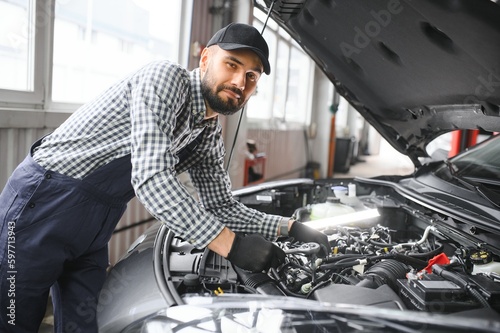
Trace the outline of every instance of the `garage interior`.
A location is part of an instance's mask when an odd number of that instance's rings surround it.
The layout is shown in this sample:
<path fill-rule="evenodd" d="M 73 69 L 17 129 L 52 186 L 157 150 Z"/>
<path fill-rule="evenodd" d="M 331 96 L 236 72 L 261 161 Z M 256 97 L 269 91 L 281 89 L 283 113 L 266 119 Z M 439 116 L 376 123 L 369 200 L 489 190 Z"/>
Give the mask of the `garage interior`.
<path fill-rule="evenodd" d="M 272 108 L 285 107 L 264 119 L 252 116 L 251 108 L 257 107 L 249 102 L 238 130 L 238 116 L 221 117 L 225 132 L 227 159 L 233 150 L 229 169 L 234 190 L 245 185 L 245 164 L 248 159 L 247 141 L 255 142 L 257 152 L 264 156 L 265 170 L 258 182 L 303 177 L 329 178 L 334 177 L 372 176 L 383 173 L 393 172 L 402 174 L 413 172 L 411 162 L 384 142 L 376 132 L 358 115 L 357 111 L 336 94 L 334 86 L 311 61 L 308 86 L 290 87 L 286 92 L 291 95 L 294 88 L 307 93 L 301 110 L 289 100 L 281 104 L 275 103 Z M 15 92 L 0 86 L 0 183 L 3 187 L 7 179 L 19 162 L 23 160 L 33 142 L 52 131 L 70 115 L 81 103 L 58 102 L 50 93 L 52 89 L 44 89 L 39 97 L 36 85 L 32 89 L 35 93 Z M 36 9 L 48 23 L 37 27 L 37 33 L 44 36 L 36 40 L 35 48 L 42 48 L 44 52 L 35 52 L 32 58 L 37 70 L 48 74 L 53 67 L 53 74 L 43 78 L 36 76 L 36 84 L 46 85 L 56 81 L 55 63 L 57 59 L 57 28 L 63 24 L 78 26 L 82 35 L 90 34 L 90 45 L 94 36 L 104 35 L 109 38 L 119 33 L 102 24 L 117 1 L 110 1 L 106 5 L 87 0 L 63 1 L 52 0 L 45 2 L 36 2 Z M 253 13 L 252 1 L 208 0 L 178 1 L 177 8 L 183 18 L 173 30 L 179 31 L 179 44 L 176 56 L 180 63 L 191 69 L 197 67 L 199 50 L 215 31 L 232 21 L 252 23 L 260 27 L 265 17 L 259 12 Z M 110 247 L 111 263 L 115 262 L 131 243 L 154 221 L 137 200 L 133 199 L 118 226 Z M 31 9 L 23 7 L 23 1 L 1 0 L 0 4 L 16 13 Z M 280 80 L 277 76 L 288 71 L 282 71 L 279 59 L 274 62 L 275 74 L 269 79 Z M 11 34 L 20 36 L 22 27 L 13 20 L 9 26 L 12 30 Z M 285 39 L 279 43 L 288 43 L 292 51 L 289 56 L 300 49 L 289 40 Z M 336 137 L 337 155 L 331 153 L 332 134 Z M 80 75 L 77 69 L 67 70 L 66 75 Z M 6 39 L 4 45 L 14 50 L 16 46 Z M 271 89 L 279 96 L 280 84 Z M 123 27 L 122 35 L 126 36 L 132 33 Z M 124 6 L 137 7 L 134 0 Z M 289 68 L 287 75 L 293 78 L 293 68 Z M 116 28 L 121 26 L 119 21 L 112 20 Z M 270 92 L 261 90 L 257 92 L 269 96 Z M 293 119 L 296 114 L 303 115 L 302 119 Z M 267 28 L 270 32 L 274 25 L 269 23 Z M 270 49 L 278 45 L 270 43 Z M 75 13 L 81 13 L 83 17 L 78 17 Z M 4 57 L 13 56 L 6 53 Z"/>
<path fill-rule="evenodd" d="M 279 30 L 272 34 L 273 25 L 271 21 L 264 35 L 272 38 L 269 43 L 272 50 L 285 44 L 287 63 L 274 52 L 273 73 L 258 92 L 264 100 L 276 100 L 268 114 L 262 115 L 254 112 L 261 105 L 250 103 L 244 111 L 240 126 L 238 116 L 222 117 L 227 155 L 233 155 L 228 168 L 234 189 L 250 184 L 245 180 L 246 164 L 248 157 L 248 142 L 252 142 L 265 163 L 263 175 L 256 182 L 304 177 L 335 178 L 369 177 L 384 174 L 408 174 L 414 171 L 410 160 L 389 146 L 358 114 L 355 109 L 338 96 L 332 84 L 313 62 L 299 63 L 305 70 L 297 74 L 292 60 L 306 54 Z M 62 47 L 58 43 L 58 29 L 77 29 L 83 40 L 82 45 L 97 43 L 106 51 L 119 36 L 134 37 L 111 10 L 115 7 L 143 10 L 144 20 L 151 14 L 135 0 L 124 1 L 112 0 L 105 2 L 86 0 L 62 1 L 26 1 L 0 0 L 0 8 L 11 10 L 14 18 L 28 11 L 37 21 L 33 32 L 14 19 L 3 25 L 5 32 L 23 40 L 28 39 L 27 46 L 34 46 L 27 56 L 30 73 L 24 76 L 31 83 L 24 87 L 9 86 L 9 74 L 0 83 L 0 183 L 2 187 L 13 170 L 24 158 L 33 142 L 52 131 L 68 117 L 81 103 L 64 100 L 71 92 L 57 92 L 64 98 L 55 97 L 56 89 L 52 85 L 59 76 L 82 75 L 75 67 L 61 74 L 55 71 Z M 254 13 L 251 0 L 200 0 L 182 1 L 172 1 L 171 7 L 176 9 L 180 19 L 164 30 L 165 34 L 177 34 L 179 43 L 175 47 L 175 60 L 191 69 L 197 67 L 201 49 L 215 31 L 233 21 L 249 23 L 261 27 L 265 18 L 261 13 Z M 110 265 L 116 262 L 134 240 L 155 221 L 137 200 L 133 198 L 117 227 L 110 245 Z M 16 63 L 15 55 L 25 51 L 12 39 L 0 37 L 1 45 L 0 57 Z M 306 75 L 308 84 L 299 85 L 295 75 Z M 297 105 L 292 98 L 296 91 L 303 97 Z M 339 153 L 332 155 L 332 137 Z M 288 79 L 287 89 L 282 94 L 283 79 Z M 91 50 L 81 48 L 80 52 L 89 52 L 86 56 L 92 58 Z M 116 23 L 114 27 L 104 24 L 106 20 Z M 49 313 L 47 328 L 51 326 Z M 86 89 L 83 85 L 73 89 Z"/>

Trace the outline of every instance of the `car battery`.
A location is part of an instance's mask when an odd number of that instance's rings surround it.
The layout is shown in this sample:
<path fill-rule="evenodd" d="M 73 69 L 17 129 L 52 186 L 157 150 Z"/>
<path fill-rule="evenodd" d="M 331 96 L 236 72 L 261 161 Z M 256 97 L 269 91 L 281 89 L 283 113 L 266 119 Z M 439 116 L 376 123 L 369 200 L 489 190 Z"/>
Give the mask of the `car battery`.
<path fill-rule="evenodd" d="M 400 297 L 408 308 L 436 313 L 448 313 L 466 310 L 476 308 L 479 306 L 478 302 L 464 291 L 461 287 L 454 283 L 446 280 L 434 274 L 428 274 L 422 279 L 398 279 L 398 284 L 400 292 Z"/>

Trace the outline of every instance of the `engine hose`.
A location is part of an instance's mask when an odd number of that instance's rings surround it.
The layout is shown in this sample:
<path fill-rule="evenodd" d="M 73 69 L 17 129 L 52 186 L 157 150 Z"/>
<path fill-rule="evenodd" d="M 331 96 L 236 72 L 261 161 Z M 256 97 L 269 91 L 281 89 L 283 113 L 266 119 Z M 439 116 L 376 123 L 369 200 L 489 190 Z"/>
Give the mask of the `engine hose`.
<path fill-rule="evenodd" d="M 443 266 L 435 264 L 432 268 L 433 273 L 438 275 L 445 279 L 454 283 L 463 288 L 477 300 L 485 308 L 490 308 L 491 306 L 483 296 L 469 284 L 469 282 L 459 275 L 453 272 L 445 270 Z"/>
<path fill-rule="evenodd" d="M 291 296 L 301 298 L 305 298 L 306 296 L 302 294 L 298 294 L 293 292 L 288 289 L 285 283 L 281 281 L 280 277 L 276 269 L 275 268 L 271 268 L 271 273 L 275 279 L 278 283 L 279 288 L 282 292 L 288 296 Z"/>
<path fill-rule="evenodd" d="M 480 292 L 473 288 L 469 285 L 467 289 L 466 290 L 475 298 L 479 301 L 484 308 L 489 308 L 491 307 L 489 303 L 487 301 L 481 294 Z"/>
<path fill-rule="evenodd" d="M 385 255 L 366 257 L 368 256 L 356 256 L 355 259 L 366 259 L 370 263 L 378 260 L 389 259 L 393 259 L 406 264 L 410 265 L 415 268 L 420 270 L 424 268 L 428 265 L 427 261 L 422 260 L 407 255 L 396 253 L 385 254 Z M 359 260 L 355 260 L 351 257 L 352 258 L 342 258 L 331 264 L 326 264 L 319 266 L 325 270 L 335 268 L 347 267 L 359 264 Z"/>
<path fill-rule="evenodd" d="M 360 264 L 360 261 L 361 259 L 357 260 L 353 260 L 342 262 L 338 262 L 334 264 L 332 268 L 343 268 L 355 266 Z"/>
<path fill-rule="evenodd" d="M 299 207 L 301 208 L 296 209 L 293 214 L 292 217 L 293 217 L 298 221 L 302 221 L 303 219 L 303 214 L 309 214 L 310 212 L 310 210 L 306 207 Z"/>
<path fill-rule="evenodd" d="M 443 252 L 444 246 L 443 244 L 439 244 L 438 248 L 435 249 L 424 253 L 408 253 L 409 256 L 416 258 L 422 258 L 429 259 L 433 257 L 442 252 Z"/>
<path fill-rule="evenodd" d="M 294 262 L 289 262 L 290 266 L 292 266 L 300 269 L 304 271 L 304 273 L 305 273 L 310 276 L 312 275 L 312 273 L 310 269 Z"/>
<path fill-rule="evenodd" d="M 352 259 L 339 261 L 334 263 L 321 265 L 319 268 L 322 270 L 346 268 L 354 266 L 361 264 L 361 260 L 366 260 L 366 258 L 361 258 L 357 259 Z"/>
<path fill-rule="evenodd" d="M 273 267 L 270 269 L 271 273 L 272 274 L 276 281 L 281 281 L 281 278 L 278 273 L 276 269 L 276 268 Z"/>
<path fill-rule="evenodd" d="M 280 281 L 279 284 L 281 290 L 288 296 L 290 296 L 300 298 L 306 298 L 306 295 L 296 293 L 289 290 L 284 282 Z"/>
<path fill-rule="evenodd" d="M 235 270 L 242 281 L 247 286 L 257 291 L 261 294 L 268 295 L 276 295 L 283 296 L 284 294 L 281 289 L 276 286 L 275 281 L 271 279 L 268 275 L 260 272 L 256 273 L 249 272 L 239 268 L 235 266 Z"/>
<path fill-rule="evenodd" d="M 317 284 L 308 292 L 305 298 L 307 299 L 311 298 L 310 297 L 314 292 L 320 288 L 321 288 L 326 285 L 331 283 L 332 282 L 328 280 Z"/>
<path fill-rule="evenodd" d="M 408 271 L 408 267 L 404 264 L 400 262 L 393 259 L 389 259 L 380 262 L 374 265 L 363 274 L 363 279 L 357 284 L 357 286 L 375 289 L 387 283 L 394 291 L 398 290 L 397 284 L 397 280 L 405 277 Z"/>
<path fill-rule="evenodd" d="M 442 251 L 444 247 L 441 243 L 439 247 L 433 250 L 427 252 L 421 253 L 410 253 L 407 255 L 416 258 L 424 258 L 428 259 L 442 252 Z M 380 248 L 387 248 L 391 249 L 398 245 L 399 244 L 392 244 L 376 242 L 370 239 L 369 243 L 374 246 Z M 401 246 L 411 247 L 410 246 L 410 244 L 401 244 Z"/>
<path fill-rule="evenodd" d="M 351 272 L 351 268 L 347 268 L 338 273 L 332 273 L 332 282 L 335 283 L 339 283 L 341 279 L 349 284 L 353 284 L 351 282 L 345 275 Z M 333 275 L 335 275 L 335 278 L 333 278 Z"/>
<path fill-rule="evenodd" d="M 367 255 L 355 254 L 345 254 L 337 256 L 333 257 L 330 257 L 323 261 L 324 263 L 329 264 L 327 263 L 332 263 L 349 258 L 351 259 L 354 258 L 365 258 L 366 256 Z"/>
<path fill-rule="evenodd" d="M 327 270 L 329 269 L 351 267 L 362 263 L 359 261 L 366 261 L 369 263 L 374 261 L 383 259 L 392 258 L 391 255 L 370 256 L 364 255 L 355 254 L 351 255 L 344 255 L 340 257 L 334 262 L 330 262 L 326 264 L 322 264 L 319 268 L 322 270 Z M 344 257 L 349 256 L 346 258 Z"/>
<path fill-rule="evenodd" d="M 326 273 L 316 278 L 316 284 L 322 283 L 322 282 L 331 278 L 331 275 L 335 274 L 334 273 L 333 271 L 332 274 L 329 274 L 327 271 Z"/>
<path fill-rule="evenodd" d="M 428 265 L 428 262 L 411 256 L 398 253 L 395 253 L 391 255 L 394 259 L 400 262 L 410 265 L 414 268 L 418 270 L 420 270 L 424 268 Z"/>
<path fill-rule="evenodd" d="M 398 244 L 391 243 L 387 243 L 375 242 L 377 241 L 370 240 L 369 243 L 370 244 L 380 248 L 392 248 Z"/>

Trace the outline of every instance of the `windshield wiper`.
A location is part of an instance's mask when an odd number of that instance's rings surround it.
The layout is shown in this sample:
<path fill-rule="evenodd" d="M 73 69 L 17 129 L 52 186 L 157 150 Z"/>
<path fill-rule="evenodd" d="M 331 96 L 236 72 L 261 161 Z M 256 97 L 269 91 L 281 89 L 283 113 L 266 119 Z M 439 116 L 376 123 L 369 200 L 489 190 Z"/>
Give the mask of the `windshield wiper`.
<path fill-rule="evenodd" d="M 448 169 L 449 173 L 452 177 L 455 180 L 468 189 L 472 191 L 477 191 L 476 187 L 477 185 L 476 183 L 469 181 L 462 177 L 457 174 L 456 166 L 451 161 L 447 160 L 444 161 Z"/>
<path fill-rule="evenodd" d="M 458 175 L 455 165 L 449 160 L 445 160 L 444 163 L 445 163 L 452 178 L 457 181 L 463 186 L 469 190 L 474 191 L 480 195 L 490 203 L 496 207 L 500 208 L 500 196 L 480 183 L 474 182 L 469 180 L 465 177 Z"/>

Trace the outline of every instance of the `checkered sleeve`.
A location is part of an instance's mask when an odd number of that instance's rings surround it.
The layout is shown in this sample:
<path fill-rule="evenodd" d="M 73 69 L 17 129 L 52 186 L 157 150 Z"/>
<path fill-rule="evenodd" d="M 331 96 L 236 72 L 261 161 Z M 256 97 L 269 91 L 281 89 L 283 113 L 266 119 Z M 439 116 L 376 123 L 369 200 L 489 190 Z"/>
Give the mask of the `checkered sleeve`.
<path fill-rule="evenodd" d="M 188 241 L 198 248 L 206 247 L 223 229 L 224 224 L 211 213 L 202 207 L 185 189 L 179 182 L 176 176 L 175 166 L 177 159 L 173 145 L 173 130 L 186 101 L 190 83 L 189 78 L 184 70 L 177 66 L 162 66 L 158 65 L 148 67 L 139 72 L 131 83 L 133 85 L 130 98 L 132 183 L 138 197 L 149 212 L 159 220 L 164 223 L 179 236 Z"/>
<path fill-rule="evenodd" d="M 197 189 L 201 202 L 205 208 L 216 216 L 217 220 L 229 227 L 233 231 L 249 233 L 259 233 L 269 239 L 275 238 L 279 227 L 279 223 L 282 217 L 263 213 L 245 206 L 233 198 L 231 191 L 231 185 L 229 177 L 223 166 L 224 160 L 224 148 L 221 137 L 220 129 L 212 138 L 207 146 L 211 147 L 211 151 L 203 161 L 190 170 L 190 173 L 193 183 Z"/>

